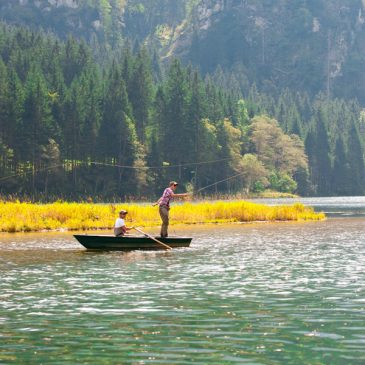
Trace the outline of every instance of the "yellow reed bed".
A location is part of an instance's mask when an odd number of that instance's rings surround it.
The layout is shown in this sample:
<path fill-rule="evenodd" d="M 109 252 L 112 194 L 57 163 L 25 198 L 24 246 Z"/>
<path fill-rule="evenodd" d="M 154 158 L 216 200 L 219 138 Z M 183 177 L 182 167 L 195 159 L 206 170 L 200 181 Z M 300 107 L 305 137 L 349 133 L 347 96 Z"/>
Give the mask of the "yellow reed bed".
<path fill-rule="evenodd" d="M 7 232 L 53 230 L 67 229 L 72 230 L 103 229 L 111 229 L 120 209 L 128 209 L 127 225 L 146 226 L 154 226 L 160 224 L 158 208 L 150 205 L 134 204 L 100 204 L 78 203 L 64 203 L 60 202 L 49 204 L 38 204 L 14 202 L 0 202 L 0 231 Z M 221 201 L 217 202 L 207 202 L 176 204 L 172 207 L 170 216 L 171 224 L 182 223 L 186 224 L 220 222 L 282 221 L 313 220 L 321 220 L 325 218 L 324 213 L 315 213 L 312 208 L 308 208 L 299 203 L 289 206 L 268 206 L 242 201 L 226 202 Z"/>

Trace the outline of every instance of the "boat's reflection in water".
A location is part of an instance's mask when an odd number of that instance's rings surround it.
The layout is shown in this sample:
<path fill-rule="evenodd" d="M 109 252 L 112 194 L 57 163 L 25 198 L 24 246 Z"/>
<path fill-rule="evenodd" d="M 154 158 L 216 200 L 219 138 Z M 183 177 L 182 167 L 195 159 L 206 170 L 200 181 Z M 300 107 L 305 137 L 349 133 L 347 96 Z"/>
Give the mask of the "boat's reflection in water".
<path fill-rule="evenodd" d="M 67 264 L 81 264 L 90 260 L 97 258 L 109 260 L 117 260 L 126 264 L 138 261 L 149 260 L 156 257 L 167 257 L 171 255 L 171 252 L 162 250 L 156 251 L 109 251 L 87 250 L 80 245 L 73 237 L 71 233 L 53 232 L 43 232 L 45 233 L 15 234 L 0 234 L 0 270 L 16 268 L 20 266 L 48 265 Z"/>

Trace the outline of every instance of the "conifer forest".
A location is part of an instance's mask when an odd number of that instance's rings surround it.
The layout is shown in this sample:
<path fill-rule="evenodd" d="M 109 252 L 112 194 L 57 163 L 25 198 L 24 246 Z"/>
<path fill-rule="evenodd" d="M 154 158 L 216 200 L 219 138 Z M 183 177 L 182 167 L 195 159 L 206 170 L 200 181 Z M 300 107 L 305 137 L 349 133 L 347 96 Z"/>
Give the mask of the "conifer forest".
<path fill-rule="evenodd" d="M 280 43 L 281 51 L 273 49 L 276 28 L 264 39 L 265 22 L 257 24 L 256 43 L 247 44 L 246 51 L 238 48 L 235 43 L 238 32 L 227 41 L 227 18 L 232 10 L 241 9 L 243 2 L 226 1 L 221 10 L 222 19 L 210 26 L 210 33 L 204 33 L 198 26 L 202 21 L 202 9 L 208 9 L 212 1 L 181 1 L 170 8 L 157 6 L 161 1 L 84 2 L 88 9 L 78 8 L 77 17 L 99 16 L 103 29 L 91 32 L 85 26 L 81 35 L 71 28 L 66 31 L 60 19 L 52 29 L 50 18 L 40 27 L 33 26 L 43 10 L 29 2 L 14 1 L 0 6 L 0 138 L 0 195 L 4 197 L 25 198 L 42 201 L 67 200 L 146 200 L 156 196 L 170 180 L 178 180 L 182 191 L 193 191 L 208 195 L 260 193 L 267 189 L 307 196 L 361 195 L 365 193 L 364 143 L 365 139 L 365 113 L 361 79 L 364 68 L 354 50 L 337 79 L 333 69 L 329 74 L 329 63 L 336 55 L 328 49 L 336 44 L 336 35 L 327 30 L 336 25 L 328 23 L 323 34 L 324 56 L 315 60 L 310 55 L 309 27 L 313 33 L 317 28 L 313 9 L 329 2 L 320 0 L 316 6 L 305 0 L 301 7 L 293 9 L 286 4 L 285 10 L 297 15 L 297 28 L 290 22 L 291 30 L 297 30 L 295 43 L 288 37 L 286 46 Z M 307 64 L 301 58 L 296 67 L 286 64 L 289 77 L 275 79 L 273 70 L 279 68 L 279 58 L 289 54 L 300 36 L 304 37 L 301 53 L 307 52 Z M 64 16 L 75 22 L 75 13 L 61 14 L 62 9 L 73 12 L 78 1 L 58 5 L 58 20 Z M 184 24 L 185 33 L 190 35 L 190 43 L 175 34 L 179 25 Z M 355 18 L 359 16 L 346 1 L 342 1 L 352 12 Z M 242 23 L 232 22 L 232 28 L 242 27 Z M 298 26 L 310 22 L 307 30 Z M 123 16 L 123 28 L 117 21 Z M 276 8 L 284 9 L 283 1 Z"/>

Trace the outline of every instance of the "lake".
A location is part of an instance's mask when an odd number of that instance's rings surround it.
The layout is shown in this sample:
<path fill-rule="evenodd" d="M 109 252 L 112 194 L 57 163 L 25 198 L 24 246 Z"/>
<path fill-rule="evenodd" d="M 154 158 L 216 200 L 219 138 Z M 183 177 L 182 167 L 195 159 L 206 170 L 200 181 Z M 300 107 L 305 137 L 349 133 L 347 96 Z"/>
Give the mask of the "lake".
<path fill-rule="evenodd" d="M 322 222 L 235 224 L 226 225 L 171 226 L 171 233 L 194 236 L 191 247 L 167 252 L 88 252 L 79 245 L 70 232 L 14 234 L 0 234 L 0 364 L 203 364 L 308 365 L 365 364 L 365 218 L 365 197 L 355 198 L 312 198 L 303 202 L 329 214 L 330 218 Z M 266 203 L 277 204 L 285 200 L 277 200 Z M 158 232 L 158 227 L 148 232 Z"/>

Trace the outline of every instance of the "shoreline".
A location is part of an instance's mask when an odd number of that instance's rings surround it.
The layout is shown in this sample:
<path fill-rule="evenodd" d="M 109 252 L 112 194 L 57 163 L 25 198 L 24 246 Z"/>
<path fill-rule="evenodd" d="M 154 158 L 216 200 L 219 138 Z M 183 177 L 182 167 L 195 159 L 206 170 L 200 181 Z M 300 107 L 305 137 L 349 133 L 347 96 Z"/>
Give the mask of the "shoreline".
<path fill-rule="evenodd" d="M 180 228 L 190 227 L 207 226 L 211 225 L 217 226 L 244 225 L 267 224 L 304 223 L 310 223 L 328 220 L 326 216 L 324 219 L 318 220 L 288 220 L 262 221 L 264 220 L 250 221 L 243 222 L 237 221 L 206 222 L 195 222 L 191 223 L 187 222 L 170 223 L 168 227 L 182 227 Z M 101 227 L 101 228 L 74 229 L 65 228 L 49 229 L 19 231 L 0 231 L 0 235 L 3 234 L 15 235 L 16 234 L 22 234 L 27 235 L 27 234 L 50 233 L 64 233 L 85 232 L 94 232 L 92 233 L 110 231 L 110 235 L 114 235 L 113 231 L 113 227 L 109 227 L 105 228 Z M 161 224 L 157 225 L 138 225 L 139 228 L 148 229 L 160 229 Z M 134 236 L 134 234 L 130 234 L 128 235 Z M 126 222 L 128 226 L 129 222 Z"/>

